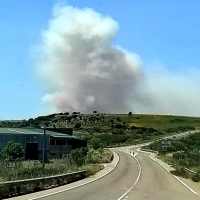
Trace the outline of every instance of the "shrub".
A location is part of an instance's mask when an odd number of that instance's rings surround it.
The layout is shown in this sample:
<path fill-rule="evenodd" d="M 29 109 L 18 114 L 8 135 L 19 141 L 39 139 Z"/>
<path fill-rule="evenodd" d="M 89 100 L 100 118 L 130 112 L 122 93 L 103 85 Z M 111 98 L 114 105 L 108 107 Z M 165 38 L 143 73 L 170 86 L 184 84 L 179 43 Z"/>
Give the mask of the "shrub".
<path fill-rule="evenodd" d="M 98 138 L 92 138 L 90 141 L 90 143 L 94 149 L 97 149 L 102 148 L 103 145 L 102 144 L 100 139 Z"/>
<path fill-rule="evenodd" d="M 16 159 L 24 157 L 25 153 L 25 152 L 22 145 L 19 143 L 17 143 L 13 141 L 9 141 L 6 146 L 2 149 L 1 154 L 3 157 L 11 159 Z"/>
<path fill-rule="evenodd" d="M 113 153 L 109 150 L 103 149 L 95 150 L 91 148 L 90 148 L 87 154 L 86 159 L 86 163 L 89 164 L 95 164 L 99 163 L 97 164 L 104 163 L 110 163 L 112 161 L 113 157 Z"/>
<path fill-rule="evenodd" d="M 99 164 L 96 164 L 92 165 L 85 165 L 81 167 L 81 170 L 86 170 L 86 177 L 91 176 L 89 175 L 93 175 L 104 168 L 104 166 Z"/>
<path fill-rule="evenodd" d="M 191 177 L 194 182 L 199 182 L 200 181 L 200 177 L 199 174 L 193 174 L 192 177 Z"/>
<path fill-rule="evenodd" d="M 83 165 L 85 162 L 85 158 L 87 154 L 88 150 L 88 147 L 83 147 L 81 148 L 80 148 L 72 150 L 70 154 L 69 155 L 69 160 L 73 161 L 73 162 L 79 166 Z"/>
<path fill-rule="evenodd" d="M 80 129 L 81 127 L 81 123 L 79 122 L 77 122 L 74 126 L 75 129 Z"/>

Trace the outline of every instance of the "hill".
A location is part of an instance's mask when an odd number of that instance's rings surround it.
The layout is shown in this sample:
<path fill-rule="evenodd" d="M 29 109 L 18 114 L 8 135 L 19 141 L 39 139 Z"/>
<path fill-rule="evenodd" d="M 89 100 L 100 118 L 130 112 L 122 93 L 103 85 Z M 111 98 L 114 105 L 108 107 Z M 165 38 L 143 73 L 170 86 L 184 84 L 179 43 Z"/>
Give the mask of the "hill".
<path fill-rule="evenodd" d="M 16 120 L 8 121 L 10 120 L 0 122 L 0 127 L 7 127 L 11 128 L 15 127 L 20 128 L 40 128 L 45 126 L 48 127 L 74 127 L 74 133 L 77 137 L 88 140 L 89 144 L 91 142 L 101 143 L 102 146 L 119 145 L 130 144 L 134 144 L 159 138 L 163 136 L 181 132 L 188 130 L 200 129 L 200 117 L 173 116 L 167 115 L 155 115 L 133 114 L 130 112 L 127 114 L 119 114 L 99 113 L 95 111 L 91 114 L 82 114 L 79 112 L 67 113 L 69 112 L 61 113 L 55 113 L 50 115 L 44 116 L 40 116 L 36 118 L 31 118 L 28 120 L 14 121 Z"/>

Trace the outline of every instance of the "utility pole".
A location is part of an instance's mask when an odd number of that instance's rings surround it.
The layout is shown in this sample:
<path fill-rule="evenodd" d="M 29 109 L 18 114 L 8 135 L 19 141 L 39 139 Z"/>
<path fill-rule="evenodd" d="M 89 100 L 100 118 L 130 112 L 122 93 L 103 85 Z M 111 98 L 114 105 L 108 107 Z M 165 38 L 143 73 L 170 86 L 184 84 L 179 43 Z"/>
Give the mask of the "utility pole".
<path fill-rule="evenodd" d="M 44 131 L 43 138 L 43 154 L 42 167 L 42 171 L 44 177 L 45 167 L 45 155 L 46 151 L 45 153 L 46 149 L 46 127 L 44 127 L 43 130 Z"/>

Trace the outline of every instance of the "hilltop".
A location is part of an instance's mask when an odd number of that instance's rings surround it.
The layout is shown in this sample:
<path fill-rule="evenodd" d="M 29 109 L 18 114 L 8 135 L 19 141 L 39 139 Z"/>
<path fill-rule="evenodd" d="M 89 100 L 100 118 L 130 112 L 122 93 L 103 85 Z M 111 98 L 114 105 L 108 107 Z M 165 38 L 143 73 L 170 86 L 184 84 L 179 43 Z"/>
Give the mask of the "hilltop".
<path fill-rule="evenodd" d="M 74 128 L 74 133 L 77 137 L 85 139 L 89 141 L 89 142 L 93 139 L 97 143 L 101 143 L 101 145 L 106 146 L 117 144 L 134 144 L 140 142 L 152 140 L 163 136 L 164 135 L 168 135 L 185 131 L 190 130 L 200 129 L 200 117 L 173 116 L 169 115 L 157 115 L 137 114 L 133 114 L 130 112 L 126 114 L 119 114 L 99 113 L 95 111 L 91 114 L 82 114 L 79 112 L 67 113 L 69 112 L 61 113 L 56 113 L 49 115 L 43 116 L 39 116 L 35 118 L 31 118 L 28 120 L 14 121 L 16 120 L 8 121 L 10 120 L 0 122 L 0 127 L 19 128 L 31 128 L 54 127 L 70 127 Z"/>

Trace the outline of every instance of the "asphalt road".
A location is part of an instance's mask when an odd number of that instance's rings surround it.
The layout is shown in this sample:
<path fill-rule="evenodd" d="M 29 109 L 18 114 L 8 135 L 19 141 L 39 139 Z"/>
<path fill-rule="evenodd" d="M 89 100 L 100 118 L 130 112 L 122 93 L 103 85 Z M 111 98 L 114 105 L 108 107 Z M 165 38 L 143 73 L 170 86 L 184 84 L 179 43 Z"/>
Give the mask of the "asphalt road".
<path fill-rule="evenodd" d="M 188 131 L 180 133 L 174 134 L 170 136 L 168 136 L 155 140 L 155 141 L 159 141 L 165 139 L 172 139 L 184 137 L 190 135 L 188 134 L 193 134 L 199 132 L 200 132 L 200 130 L 196 130 L 192 131 Z M 147 143 L 138 144 L 141 146 L 145 146 L 151 144 L 149 143 L 155 142 L 153 141 L 149 142 L 145 142 Z"/>
<path fill-rule="evenodd" d="M 133 189 L 127 194 L 127 199 L 136 200 L 147 200 L 145 199 L 152 200 L 194 200 L 199 199 L 199 196 L 193 193 L 181 183 L 177 180 L 169 173 L 157 163 L 152 160 L 149 158 L 149 154 L 141 152 L 140 151 L 136 158 L 139 160 L 142 170 L 142 174 L 140 179 Z"/>
<path fill-rule="evenodd" d="M 120 160 L 118 164 L 114 170 L 106 176 L 98 180 L 83 186 L 64 192 L 54 195 L 42 198 L 42 200 L 97 200 L 116 200 L 130 188 L 134 183 L 137 178 L 138 174 L 138 166 L 136 160 L 131 157 L 131 156 L 127 154 L 117 150 L 118 155 L 120 156 Z"/>
<path fill-rule="evenodd" d="M 119 164 L 111 173 L 104 177 L 96 181 L 78 188 L 74 189 L 54 195 L 42 198 L 46 200 L 65 200 L 63 199 L 72 200 L 137 200 L 195 200 L 200 199 L 199 196 L 191 192 L 191 191 L 178 181 L 169 173 L 163 168 L 155 162 L 149 158 L 149 154 L 141 152 L 136 156 L 140 164 L 141 168 L 141 173 L 139 177 L 140 169 L 136 160 L 131 156 L 126 153 L 116 150 L 120 158 Z M 134 151 L 137 149 L 135 147 Z"/>

